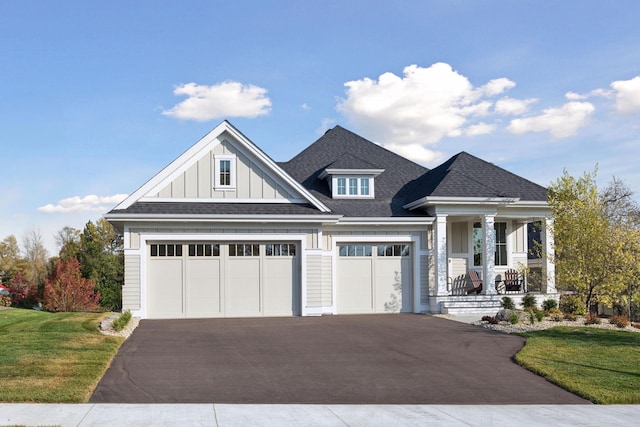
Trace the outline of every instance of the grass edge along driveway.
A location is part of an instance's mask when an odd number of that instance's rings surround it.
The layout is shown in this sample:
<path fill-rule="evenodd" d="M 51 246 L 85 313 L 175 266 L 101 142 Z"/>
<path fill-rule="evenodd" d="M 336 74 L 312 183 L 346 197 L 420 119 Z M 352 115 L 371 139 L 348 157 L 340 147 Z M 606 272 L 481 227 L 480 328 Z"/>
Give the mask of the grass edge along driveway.
<path fill-rule="evenodd" d="M 546 330 L 524 333 L 527 340 L 526 345 L 515 357 L 517 363 L 557 385 L 595 403 L 604 404 L 640 404 L 640 333 L 592 328 L 557 327 Z"/>
<path fill-rule="evenodd" d="M 16 309 L 0 310 L 0 402 L 75 403 L 86 403 L 124 340 L 119 337 L 107 336 L 99 332 L 99 323 L 108 314 L 104 313 L 52 313 L 34 310 Z"/>

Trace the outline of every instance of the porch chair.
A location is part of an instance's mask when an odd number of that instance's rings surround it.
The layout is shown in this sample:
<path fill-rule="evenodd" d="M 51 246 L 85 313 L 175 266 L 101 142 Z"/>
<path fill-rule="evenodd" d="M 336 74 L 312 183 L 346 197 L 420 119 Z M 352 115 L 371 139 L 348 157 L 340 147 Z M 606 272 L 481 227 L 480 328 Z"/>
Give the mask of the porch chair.
<path fill-rule="evenodd" d="M 474 287 L 468 290 L 467 291 L 467 295 L 474 294 L 472 293 L 479 294 L 482 290 L 482 282 L 476 270 L 469 270 L 467 274 L 473 286 Z"/>
<path fill-rule="evenodd" d="M 523 287 L 523 280 L 520 274 L 517 270 L 511 269 L 504 273 L 505 278 L 504 280 L 505 292 L 521 292 Z"/>

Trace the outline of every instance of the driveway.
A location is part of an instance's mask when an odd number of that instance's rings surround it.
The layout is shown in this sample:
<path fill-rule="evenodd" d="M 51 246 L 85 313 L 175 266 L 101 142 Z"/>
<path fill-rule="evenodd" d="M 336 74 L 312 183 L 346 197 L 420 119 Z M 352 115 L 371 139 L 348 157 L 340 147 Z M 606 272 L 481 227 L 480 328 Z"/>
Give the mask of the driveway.
<path fill-rule="evenodd" d="M 429 316 L 428 315 L 378 315 L 234 319 L 144 320 L 124 343 L 90 399 L 91 403 L 208 403 L 278 404 L 287 403 L 340 404 L 579 404 L 588 402 L 519 367 L 511 358 L 526 342 L 523 338 L 487 330 L 480 327 Z"/>

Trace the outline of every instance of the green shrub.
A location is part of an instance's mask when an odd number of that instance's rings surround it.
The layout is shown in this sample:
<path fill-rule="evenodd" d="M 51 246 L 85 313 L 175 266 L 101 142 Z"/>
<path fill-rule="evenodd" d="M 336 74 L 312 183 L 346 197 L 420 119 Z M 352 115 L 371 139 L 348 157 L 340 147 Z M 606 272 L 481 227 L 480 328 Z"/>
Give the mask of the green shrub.
<path fill-rule="evenodd" d="M 576 314 L 572 313 L 564 313 L 564 318 L 568 321 L 575 321 L 577 318 Z"/>
<path fill-rule="evenodd" d="M 532 311 L 531 309 L 529 310 L 527 310 L 527 312 L 529 315 L 529 319 L 531 324 L 534 324 L 536 320 L 536 316 L 533 309 Z"/>
<path fill-rule="evenodd" d="M 570 313 L 576 315 L 585 315 L 585 306 L 583 302 L 578 295 L 562 295 L 560 298 L 560 308 L 564 314 Z"/>
<path fill-rule="evenodd" d="M 11 299 L 9 296 L 1 295 L 0 296 L 0 307 L 10 307 L 11 305 Z"/>
<path fill-rule="evenodd" d="M 552 309 L 557 309 L 558 305 L 557 301 L 553 299 L 548 299 L 543 301 L 542 307 L 545 312 L 549 312 Z"/>
<path fill-rule="evenodd" d="M 537 305 L 535 295 L 527 293 L 522 299 L 522 305 L 525 310 L 535 308 L 537 308 Z"/>
<path fill-rule="evenodd" d="M 112 321 L 112 328 L 117 331 L 122 331 L 126 326 L 129 322 L 131 318 L 131 312 L 128 310 L 126 310 L 118 317 Z"/>
<path fill-rule="evenodd" d="M 515 324 L 519 323 L 520 319 L 520 316 L 518 312 L 513 312 L 510 314 L 509 321 L 511 324 Z"/>
<path fill-rule="evenodd" d="M 513 301 L 510 297 L 506 296 L 504 298 L 503 296 L 501 303 L 501 307 L 505 309 L 513 310 L 515 309 L 515 305 Z"/>
<path fill-rule="evenodd" d="M 540 310 L 536 310 L 534 311 L 535 315 L 537 321 L 540 322 L 543 320 L 545 312 Z"/>
<path fill-rule="evenodd" d="M 553 308 L 549 310 L 548 310 L 547 314 L 552 319 L 550 320 L 558 322 L 562 320 L 563 320 L 563 314 L 561 310 L 557 308 Z"/>
<path fill-rule="evenodd" d="M 629 325 L 629 321 L 627 317 L 623 315 L 615 315 L 617 316 L 613 316 L 609 319 L 610 323 L 615 325 L 620 328 L 624 328 Z"/>

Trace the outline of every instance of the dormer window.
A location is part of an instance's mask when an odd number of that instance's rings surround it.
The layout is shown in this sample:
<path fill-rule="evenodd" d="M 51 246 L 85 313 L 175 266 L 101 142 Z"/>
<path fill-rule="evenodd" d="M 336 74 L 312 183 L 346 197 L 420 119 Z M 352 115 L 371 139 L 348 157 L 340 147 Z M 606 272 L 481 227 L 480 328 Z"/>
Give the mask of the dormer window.
<path fill-rule="evenodd" d="M 344 154 L 332 163 L 318 175 L 318 179 L 326 179 L 331 190 L 332 199 L 373 199 L 375 196 L 374 186 L 376 177 L 384 172 L 384 169 L 377 169 L 373 164 L 349 154 Z"/>
<path fill-rule="evenodd" d="M 231 190 L 235 189 L 235 176 L 236 156 L 232 154 L 216 154 L 214 157 L 214 188 L 221 190 Z"/>

